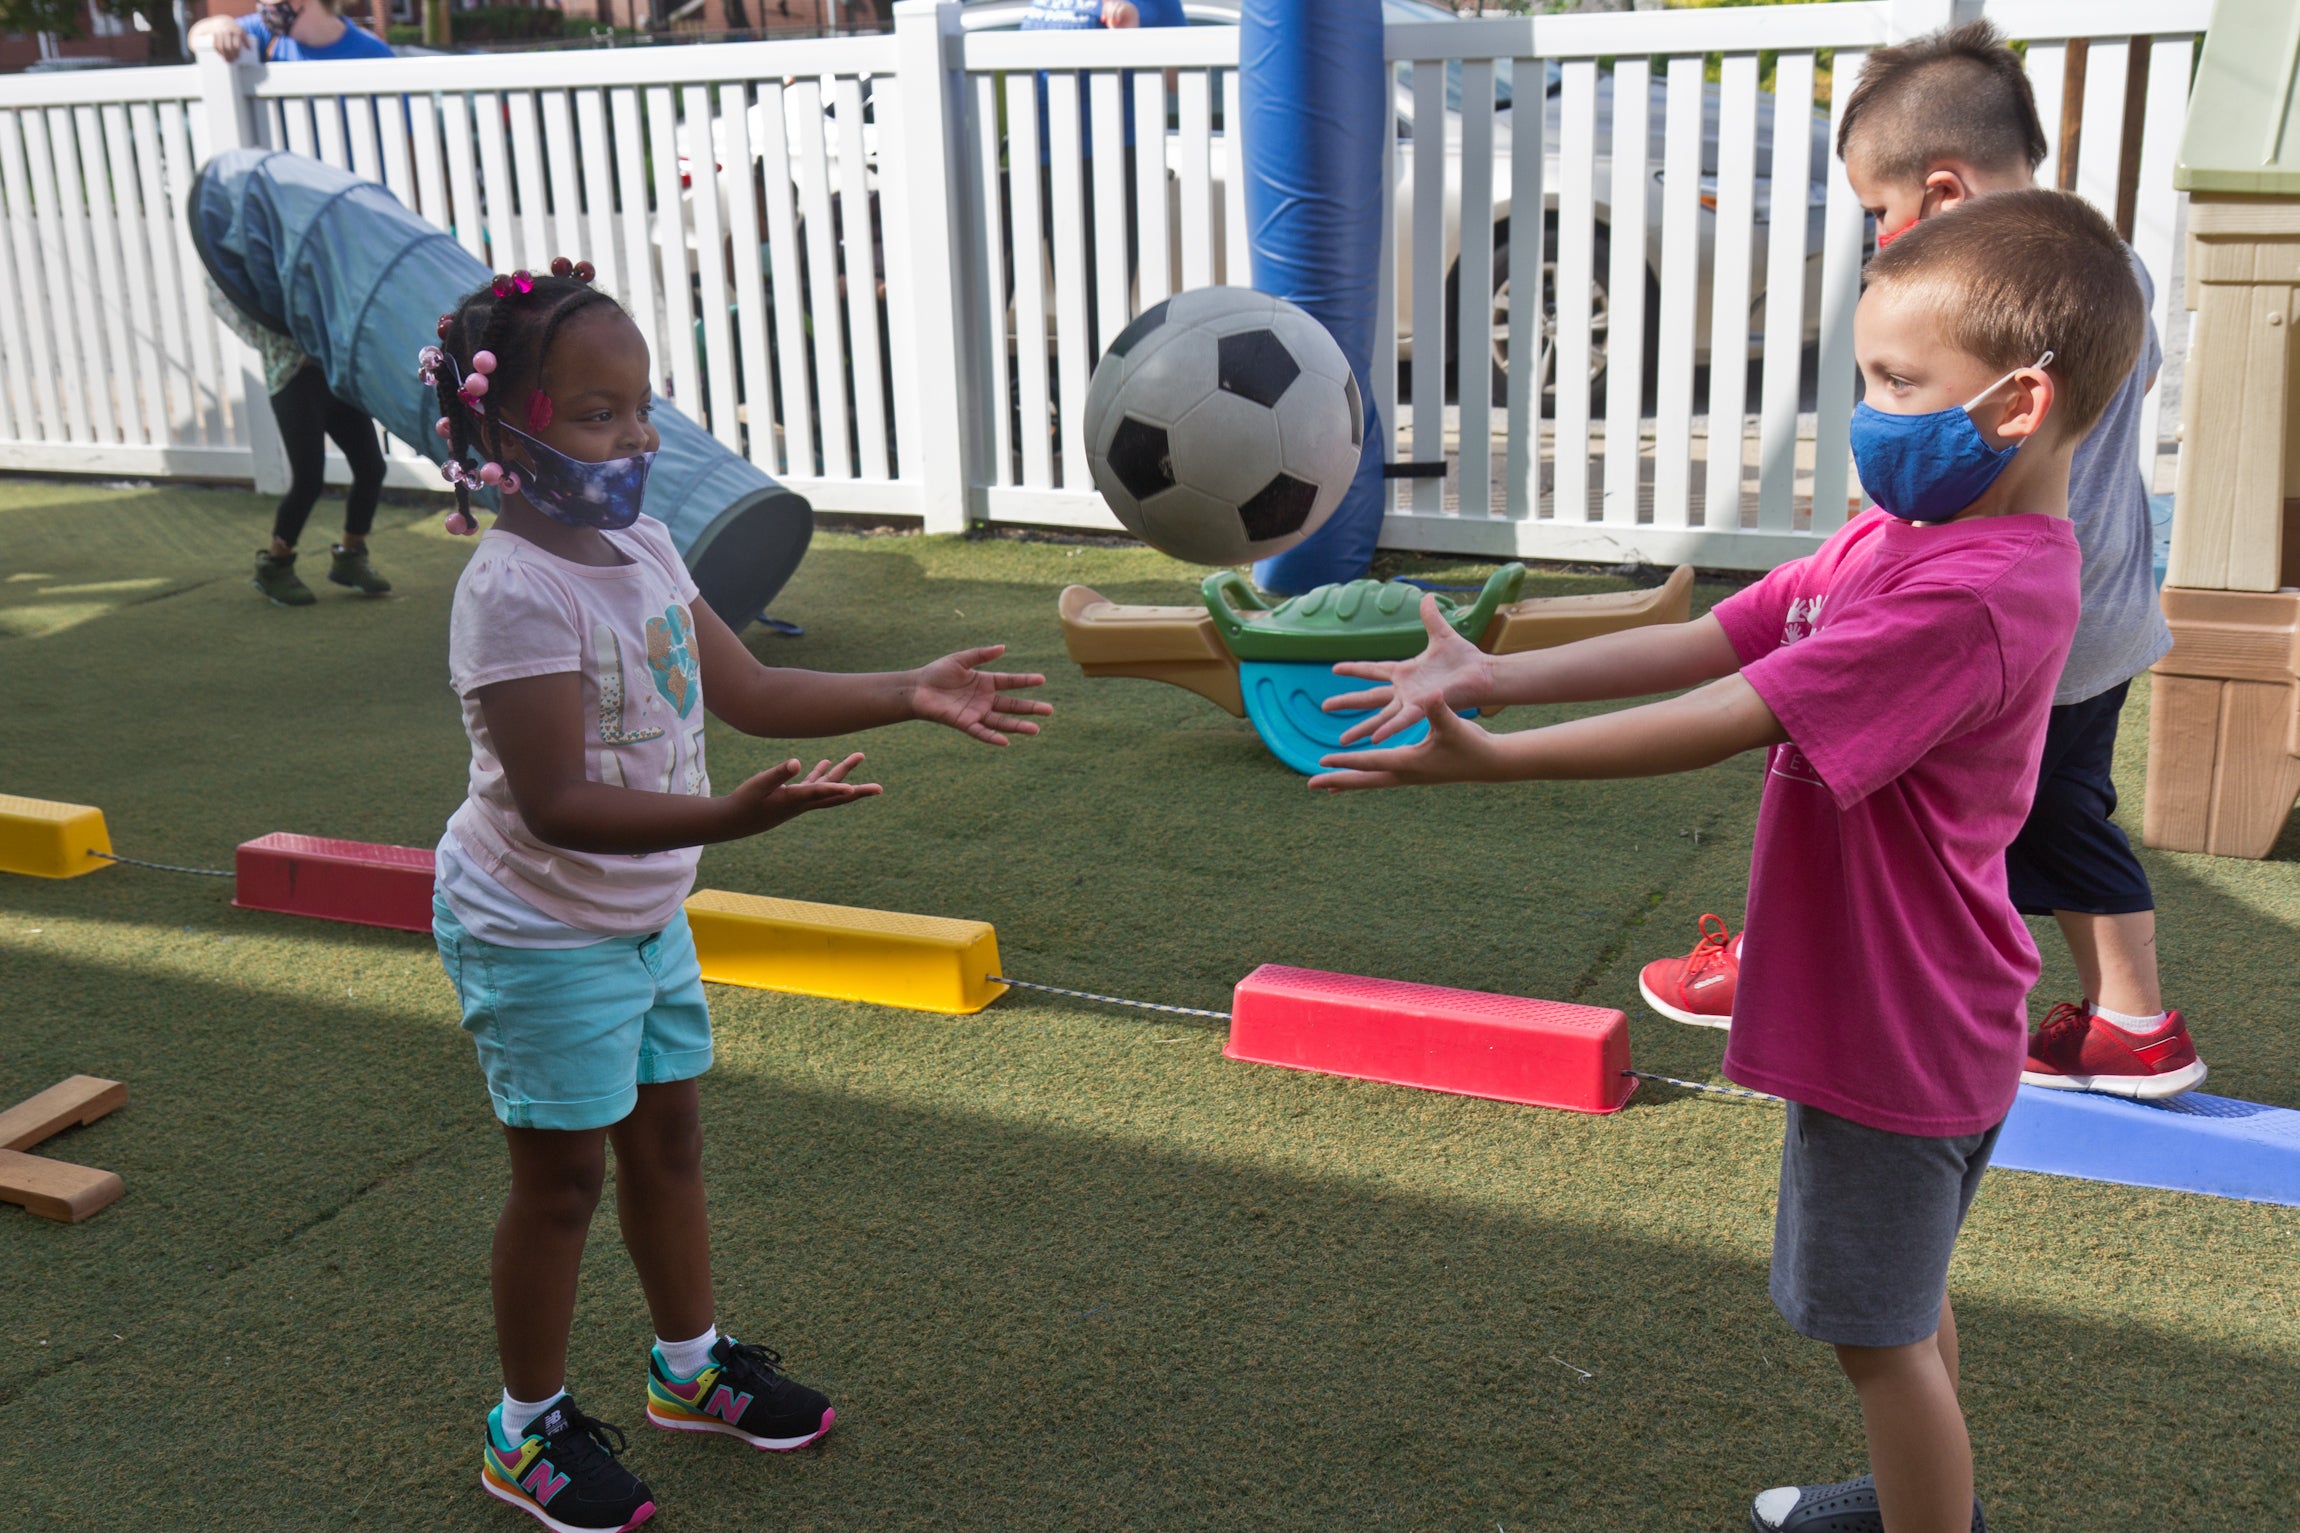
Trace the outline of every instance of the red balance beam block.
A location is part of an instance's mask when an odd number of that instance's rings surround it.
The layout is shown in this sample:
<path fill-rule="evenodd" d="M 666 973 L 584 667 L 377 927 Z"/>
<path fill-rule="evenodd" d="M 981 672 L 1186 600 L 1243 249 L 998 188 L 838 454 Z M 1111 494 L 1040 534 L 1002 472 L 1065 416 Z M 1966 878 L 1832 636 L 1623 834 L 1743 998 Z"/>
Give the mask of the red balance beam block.
<path fill-rule="evenodd" d="M 1227 1058 L 1533 1105 L 1602 1114 L 1620 1109 L 1633 1090 L 1626 1016 L 1617 1010 L 1265 964 L 1238 982 Z"/>
<path fill-rule="evenodd" d="M 430 934 L 435 857 L 432 850 L 275 832 L 237 848 L 234 906 Z"/>

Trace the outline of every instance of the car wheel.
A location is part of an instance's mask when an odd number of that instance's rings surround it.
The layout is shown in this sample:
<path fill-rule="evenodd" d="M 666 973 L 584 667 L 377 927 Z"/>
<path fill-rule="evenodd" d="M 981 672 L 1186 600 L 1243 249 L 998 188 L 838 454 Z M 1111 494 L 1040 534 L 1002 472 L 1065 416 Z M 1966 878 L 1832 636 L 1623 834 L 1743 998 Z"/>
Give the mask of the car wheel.
<path fill-rule="evenodd" d="M 1602 412 L 1610 321 L 1609 278 L 1610 252 L 1608 230 L 1600 224 L 1594 232 L 1591 284 L 1591 347 L 1588 376 L 1592 413 Z M 1508 223 L 1496 225 L 1489 351 L 1493 396 L 1497 405 L 1506 401 L 1511 360 L 1509 352 L 1510 252 Z M 1537 365 L 1543 416 L 1554 416 L 1557 385 L 1556 221 L 1553 215 L 1546 220 Z M 1459 358 L 1458 323 L 1451 318 L 1459 312 L 1452 300 L 1458 289 L 1458 266 L 1449 287 L 1449 357 Z"/>

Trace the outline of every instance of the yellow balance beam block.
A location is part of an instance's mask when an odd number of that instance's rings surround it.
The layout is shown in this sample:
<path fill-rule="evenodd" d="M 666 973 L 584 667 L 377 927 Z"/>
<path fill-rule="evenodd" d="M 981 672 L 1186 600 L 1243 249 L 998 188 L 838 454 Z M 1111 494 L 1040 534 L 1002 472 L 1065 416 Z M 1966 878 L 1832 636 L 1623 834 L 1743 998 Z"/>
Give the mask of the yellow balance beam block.
<path fill-rule="evenodd" d="M 951 1014 L 977 1013 L 1007 990 L 991 980 L 1001 969 L 995 931 L 989 923 L 880 911 L 699 889 L 685 902 L 704 979 L 713 982 Z"/>
<path fill-rule="evenodd" d="M 111 847 L 102 811 L 90 806 L 0 795 L 0 872 L 51 878 L 67 878 L 93 872 L 111 864 L 90 852 L 110 853 Z"/>

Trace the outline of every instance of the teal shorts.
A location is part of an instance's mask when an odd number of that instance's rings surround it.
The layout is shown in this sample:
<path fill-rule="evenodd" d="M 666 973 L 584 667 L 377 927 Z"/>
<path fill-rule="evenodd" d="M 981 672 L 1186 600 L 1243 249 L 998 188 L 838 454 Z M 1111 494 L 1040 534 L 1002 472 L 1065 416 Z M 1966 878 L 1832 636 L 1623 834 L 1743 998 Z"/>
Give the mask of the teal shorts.
<path fill-rule="evenodd" d="M 612 937 L 581 948 L 537 949 L 506 947 L 473 937 L 435 894 L 434 933 L 446 972 L 458 991 L 464 1029 L 473 1036 L 496 1116 L 509 1127 L 584 1131 L 613 1125 L 634 1110 L 638 1085 L 675 1082 L 701 1075 L 712 1065 L 712 1032 L 694 941 L 683 910 L 663 930 L 646 936 Z"/>

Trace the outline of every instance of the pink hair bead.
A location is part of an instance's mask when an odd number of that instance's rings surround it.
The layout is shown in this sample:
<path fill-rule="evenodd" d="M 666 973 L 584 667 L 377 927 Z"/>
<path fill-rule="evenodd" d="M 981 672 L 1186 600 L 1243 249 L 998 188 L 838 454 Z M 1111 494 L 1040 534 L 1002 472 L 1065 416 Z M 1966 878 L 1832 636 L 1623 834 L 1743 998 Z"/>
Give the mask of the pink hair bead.
<path fill-rule="evenodd" d="M 483 464 L 477 473 L 480 481 L 491 486 L 500 484 L 505 479 L 505 472 L 498 463 L 491 461 Z"/>
<path fill-rule="evenodd" d="M 503 473 L 499 489 L 506 494 L 519 494 L 521 487 L 521 481 L 515 472 L 507 471 Z"/>
<path fill-rule="evenodd" d="M 497 359 L 491 351 L 481 349 L 472 356 L 472 369 L 481 375 L 490 374 L 497 368 Z"/>
<path fill-rule="evenodd" d="M 463 397 L 469 400 L 475 400 L 485 396 L 489 391 L 489 380 L 484 374 L 476 372 L 466 379 L 460 391 Z"/>
<path fill-rule="evenodd" d="M 450 418 L 442 415 L 435 423 L 435 434 L 443 440 L 450 439 L 452 430 Z"/>
<path fill-rule="evenodd" d="M 446 529 L 453 535 L 468 536 L 477 530 L 475 521 L 466 513 L 459 509 L 448 514 L 445 520 Z"/>

